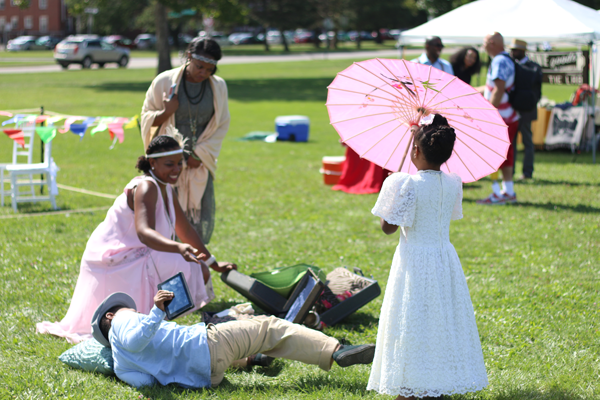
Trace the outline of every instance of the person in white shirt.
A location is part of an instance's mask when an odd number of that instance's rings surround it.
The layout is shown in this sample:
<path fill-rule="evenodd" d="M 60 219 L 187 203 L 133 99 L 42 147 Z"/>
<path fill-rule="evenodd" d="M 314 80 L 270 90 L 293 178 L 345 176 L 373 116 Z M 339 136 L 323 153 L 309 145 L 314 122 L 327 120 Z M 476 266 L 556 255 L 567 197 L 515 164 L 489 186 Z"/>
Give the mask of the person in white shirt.
<path fill-rule="evenodd" d="M 216 387 L 222 380 L 226 369 L 235 361 L 260 353 L 272 357 L 289 359 L 316 365 L 328 372 L 334 361 L 342 367 L 358 364 L 370 364 L 374 356 L 375 344 L 353 346 L 341 344 L 335 339 L 315 330 L 274 317 L 261 316 L 246 320 L 232 321 L 216 325 L 200 323 L 190 326 L 181 326 L 174 322 L 165 322 L 164 302 L 174 299 L 173 292 L 159 290 L 154 298 L 154 306 L 148 315 L 137 313 L 135 302 L 129 295 L 121 292 L 113 293 L 104 300 L 96 310 L 92 319 L 92 329 L 94 338 L 103 345 L 111 348 L 114 362 L 114 371 L 119 379 L 135 387 L 175 383 L 186 388 Z"/>
<path fill-rule="evenodd" d="M 425 52 L 418 58 L 411 60 L 411 61 L 426 65 L 430 65 L 451 75 L 454 75 L 453 67 L 449 62 L 439 57 L 444 46 L 440 37 L 436 36 L 433 36 L 426 39 L 425 46 Z"/>

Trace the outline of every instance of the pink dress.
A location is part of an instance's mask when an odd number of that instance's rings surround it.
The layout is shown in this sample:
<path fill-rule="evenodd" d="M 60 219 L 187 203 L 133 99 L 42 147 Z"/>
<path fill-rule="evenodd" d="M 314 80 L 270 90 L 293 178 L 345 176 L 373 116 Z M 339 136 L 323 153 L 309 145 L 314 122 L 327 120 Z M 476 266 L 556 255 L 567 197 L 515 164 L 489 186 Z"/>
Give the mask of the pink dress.
<path fill-rule="evenodd" d="M 194 310 L 202 307 L 214 298 L 211 279 L 205 286 L 200 265 L 188 262 L 179 254 L 155 251 L 140 242 L 135 227 L 134 213 L 127 204 L 127 191 L 133 189 L 143 178 L 159 186 L 152 178 L 143 176 L 134 178 L 125 188 L 125 193 L 121 194 L 109 210 L 105 219 L 93 232 L 86 246 L 80 266 L 80 272 L 68 312 L 61 322 L 50 323 L 46 321 L 36 324 L 37 333 L 48 333 L 66 338 L 72 344 L 91 338 L 91 318 L 98 305 L 110 294 L 120 291 L 129 294 L 135 301 L 139 312 L 148 313 L 154 304 L 153 298 L 157 291 L 157 284 L 180 272 L 184 272 L 195 306 Z M 174 235 L 175 217 L 172 187 L 167 184 L 168 216 L 162 195 L 158 197 L 155 214 L 155 230 L 170 239 Z"/>

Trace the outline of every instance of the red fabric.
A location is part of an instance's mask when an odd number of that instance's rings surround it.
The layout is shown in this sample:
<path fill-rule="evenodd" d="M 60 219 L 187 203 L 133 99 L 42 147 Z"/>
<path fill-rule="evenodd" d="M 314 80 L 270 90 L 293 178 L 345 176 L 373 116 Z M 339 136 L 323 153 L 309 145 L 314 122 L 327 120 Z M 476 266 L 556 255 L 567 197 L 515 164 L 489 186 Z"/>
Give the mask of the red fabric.
<path fill-rule="evenodd" d="M 5 129 L 4 132 L 7 136 L 22 146 L 23 149 L 25 146 L 24 137 L 24 133 L 19 129 Z"/>
<path fill-rule="evenodd" d="M 500 169 L 507 167 L 513 167 L 514 163 L 514 146 L 510 145 L 507 155 L 507 158 L 500 167 Z M 518 131 L 519 121 L 508 123 L 508 131 L 510 143 L 513 143 L 515 137 Z"/>
<path fill-rule="evenodd" d="M 388 171 L 365 159 L 361 159 L 356 152 L 347 147 L 346 154 L 346 158 L 342 168 L 342 174 L 338 183 L 331 190 L 338 190 L 353 194 L 363 194 L 378 193 L 381 189 L 384 179 L 388 176 Z"/>

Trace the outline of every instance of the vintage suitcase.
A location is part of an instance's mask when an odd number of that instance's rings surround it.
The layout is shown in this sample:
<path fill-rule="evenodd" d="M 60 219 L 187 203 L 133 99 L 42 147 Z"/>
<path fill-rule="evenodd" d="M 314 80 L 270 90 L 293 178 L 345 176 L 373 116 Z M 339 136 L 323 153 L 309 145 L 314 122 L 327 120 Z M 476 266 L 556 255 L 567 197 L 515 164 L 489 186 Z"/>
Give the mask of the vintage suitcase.
<path fill-rule="evenodd" d="M 221 275 L 221 280 L 226 284 L 248 299 L 265 312 L 272 315 L 282 318 L 288 318 L 291 322 L 298 323 L 302 323 L 317 300 L 323 289 L 324 285 L 312 270 L 307 269 L 307 272 L 294 289 L 288 299 L 283 297 L 272 289 L 253 278 L 235 270 L 229 271 Z M 311 287 L 304 292 L 308 285 Z M 302 300 L 297 302 L 299 298 Z"/>
<path fill-rule="evenodd" d="M 359 273 L 362 278 L 370 282 L 370 284 L 357 293 L 326 311 L 320 314 L 321 321 L 327 326 L 331 326 L 339 322 L 365 305 L 380 295 L 381 291 L 380 287 L 377 281 L 373 279 L 366 278 L 360 268 L 354 267 L 354 274 Z"/>

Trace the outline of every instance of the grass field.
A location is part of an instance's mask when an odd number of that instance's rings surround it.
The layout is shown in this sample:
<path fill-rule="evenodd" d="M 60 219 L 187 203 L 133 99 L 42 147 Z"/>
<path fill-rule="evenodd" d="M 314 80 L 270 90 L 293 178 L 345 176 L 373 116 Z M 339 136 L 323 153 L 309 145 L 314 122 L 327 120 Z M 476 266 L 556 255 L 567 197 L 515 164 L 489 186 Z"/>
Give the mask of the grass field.
<path fill-rule="evenodd" d="M 489 179 L 466 185 L 463 204 L 465 218 L 451 225 L 451 239 L 461 259 L 474 305 L 490 386 L 477 394 L 451 396 L 452 400 L 481 399 L 507 400 L 518 399 L 564 400 L 600 398 L 598 380 L 600 373 L 600 175 L 589 154 L 537 152 L 534 181 L 516 184 L 519 204 L 487 208 L 475 204 L 475 200 L 489 195 Z M 232 123 L 220 156 L 217 183 L 217 226 L 209 249 L 221 260 L 236 261 L 244 273 L 303 262 L 316 265 L 328 272 L 339 266 L 358 266 L 385 286 L 398 235 L 384 236 L 370 211 L 377 195 L 356 196 L 332 191 L 323 184 L 319 171 L 322 156 L 344 154 L 325 111 L 326 87 L 335 75 L 350 64 L 351 60 L 249 65 L 223 65 L 218 68 L 228 83 Z M 110 206 L 111 200 L 61 190 L 58 200 L 59 208 L 75 212 L 52 216 L 34 216 L 50 209 L 49 204 L 19 205 L 21 218 L 14 218 L 10 206 L 0 207 L 0 399 L 136 399 L 140 396 L 154 399 L 327 399 L 392 398 L 365 391 L 370 369 L 367 365 L 343 370 L 334 367 L 329 374 L 297 362 L 278 360 L 271 367 L 247 372 L 229 371 L 223 384 L 216 390 L 187 391 L 171 386 L 136 390 L 113 378 L 72 370 L 56 358 L 71 346 L 62 339 L 35 333 L 35 322 L 61 319 L 67 311 L 79 270 L 79 262 L 89 235 L 105 217 L 105 211 L 77 213 L 78 209 Z M 153 76 L 153 70 L 74 70 L 67 74 L 36 74 L 0 76 L 0 110 L 43 107 L 52 111 L 81 115 L 132 116 L 139 113 L 144 95 Z M 136 173 L 133 167 L 143 148 L 137 130 L 127 130 L 124 143 L 111 150 L 107 132 L 81 139 L 69 132 L 54 139 L 53 155 L 60 169 L 57 182 L 116 196 Z M 311 117 L 311 135 L 308 143 L 264 143 L 235 141 L 250 131 L 272 131 L 276 115 L 302 114 Z M 375 343 L 382 296 L 325 333 L 355 343 Z M 217 299 L 206 308 L 216 311 L 245 300 L 214 276 Z M 543 88 L 557 101 L 566 101 L 574 88 Z M 9 161 L 12 142 L 2 134 L 0 138 L 0 159 Z M 198 313 L 184 318 L 183 323 L 200 322 Z"/>

